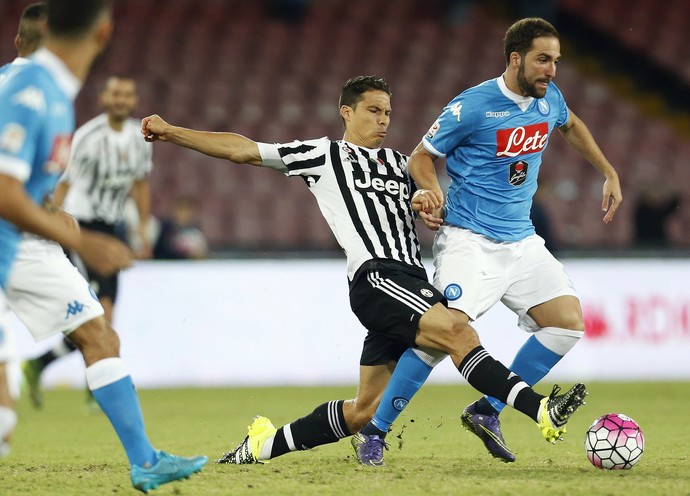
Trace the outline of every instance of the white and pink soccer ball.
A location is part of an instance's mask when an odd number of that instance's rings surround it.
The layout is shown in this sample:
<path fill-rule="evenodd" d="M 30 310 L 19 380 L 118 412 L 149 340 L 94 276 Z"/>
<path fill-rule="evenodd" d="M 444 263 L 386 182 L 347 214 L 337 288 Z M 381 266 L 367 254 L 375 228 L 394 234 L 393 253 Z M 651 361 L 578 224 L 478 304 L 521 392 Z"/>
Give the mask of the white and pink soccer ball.
<path fill-rule="evenodd" d="M 628 470 L 638 463 L 643 454 L 645 441 L 643 432 L 637 423 L 631 418 L 625 415 L 617 413 L 609 413 L 598 418 L 591 424 L 586 433 L 585 446 L 588 459 L 596 468 L 612 470 Z"/>

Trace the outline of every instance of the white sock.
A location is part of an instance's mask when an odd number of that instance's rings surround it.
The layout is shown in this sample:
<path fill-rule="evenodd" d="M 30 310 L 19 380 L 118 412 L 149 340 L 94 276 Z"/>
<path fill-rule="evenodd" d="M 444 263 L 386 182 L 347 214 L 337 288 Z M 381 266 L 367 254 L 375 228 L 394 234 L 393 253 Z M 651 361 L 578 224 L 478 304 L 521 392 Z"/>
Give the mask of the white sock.
<path fill-rule="evenodd" d="M 91 391 L 104 387 L 117 381 L 129 375 L 124 361 L 120 357 L 104 358 L 86 368 L 86 377 L 88 386 Z"/>
<path fill-rule="evenodd" d="M 578 331 L 554 327 L 544 327 L 535 333 L 536 339 L 546 348 L 561 356 L 566 355 L 584 335 L 584 331 Z"/>
<path fill-rule="evenodd" d="M 417 348 L 413 348 L 413 352 L 427 365 L 433 368 L 444 360 L 448 355 L 442 351 L 436 350 L 430 348 L 422 347 Z"/>

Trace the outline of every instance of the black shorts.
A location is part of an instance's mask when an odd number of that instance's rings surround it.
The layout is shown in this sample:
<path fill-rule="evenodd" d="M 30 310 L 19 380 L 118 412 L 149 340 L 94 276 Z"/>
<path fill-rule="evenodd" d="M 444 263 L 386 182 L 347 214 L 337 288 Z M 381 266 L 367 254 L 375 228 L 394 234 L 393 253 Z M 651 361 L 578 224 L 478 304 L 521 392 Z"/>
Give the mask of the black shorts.
<path fill-rule="evenodd" d="M 391 260 L 370 260 L 359 268 L 350 284 L 350 301 L 352 310 L 368 332 L 365 338 L 360 365 L 380 365 L 392 360 L 397 361 L 402 353 L 409 347 L 414 347 L 419 321 L 422 315 L 438 302 L 447 303 L 446 298 L 428 281 L 426 270 Z"/>
<path fill-rule="evenodd" d="M 85 265 L 78 256 L 73 253 L 69 256 L 75 266 L 82 272 L 99 299 L 108 298 L 115 304 L 118 288 L 118 272 L 110 276 L 103 276 L 95 272 Z M 103 233 L 111 235 L 119 238 L 117 234 L 116 226 L 111 224 L 100 221 L 79 221 L 80 228 Z"/>

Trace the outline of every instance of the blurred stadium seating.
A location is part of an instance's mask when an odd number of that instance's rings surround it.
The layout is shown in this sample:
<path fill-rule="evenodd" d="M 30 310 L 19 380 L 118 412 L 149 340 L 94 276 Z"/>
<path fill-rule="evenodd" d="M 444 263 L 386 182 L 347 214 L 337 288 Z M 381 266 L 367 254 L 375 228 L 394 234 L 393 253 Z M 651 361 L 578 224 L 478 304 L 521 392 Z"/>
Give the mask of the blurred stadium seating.
<path fill-rule="evenodd" d="M 459 91 L 503 72 L 502 37 L 511 20 L 498 16 L 477 1 L 461 19 L 448 20 L 444 0 L 399 0 L 384 3 L 370 0 L 321 0 L 311 2 L 300 20 L 281 18 L 274 9 L 276 2 L 253 0 L 169 0 L 164 3 L 118 0 L 114 41 L 87 83 L 77 102 L 79 124 L 97 112 L 98 89 L 108 73 L 132 73 L 140 83 L 141 100 L 139 116 L 156 112 L 175 124 L 207 130 L 231 130 L 261 141 L 277 142 L 324 136 L 339 138 L 343 131 L 336 107 L 341 82 L 356 74 L 380 74 L 390 82 L 393 92 L 393 123 L 386 145 L 410 153 L 442 108 Z M 638 103 L 620 96 L 605 78 L 583 71 L 575 54 L 565 52 L 556 81 L 576 114 L 583 118 L 620 174 L 626 199 L 614 223 L 606 226 L 601 222 L 601 176 L 555 135 L 544 158 L 540 179 L 547 187 L 544 201 L 553 218 L 556 236 L 563 246 L 579 248 L 627 248 L 632 240 L 632 207 L 637 186 L 653 177 L 661 177 L 683 192 L 684 208 L 673 219 L 671 230 L 674 247 L 690 247 L 690 182 L 686 178 L 690 139 L 676 133 L 668 123 L 646 115 Z M 165 144 L 155 147 L 153 182 L 154 214 L 163 215 L 179 193 L 200 198 L 203 228 L 215 249 L 329 250 L 338 248 L 303 181 L 285 178 L 275 172 L 235 166 Z M 690 20 L 690 9 L 683 0 L 656 2 L 625 0 L 563 0 L 562 8 L 582 13 L 591 23 L 618 33 L 620 39 L 687 73 L 690 85 L 689 45 L 683 42 Z M 15 22 L 26 1 L 4 0 L 0 3 L 0 58 L 11 61 Z M 423 243 L 428 247 L 432 235 L 423 232 Z"/>
<path fill-rule="evenodd" d="M 660 2 L 644 0 L 561 0 L 562 8 L 614 36 L 625 45 L 650 57 L 663 66 L 679 74 L 690 84 L 690 47 L 687 43 L 687 34 L 690 29 L 690 4 L 685 0 L 667 0 Z"/>

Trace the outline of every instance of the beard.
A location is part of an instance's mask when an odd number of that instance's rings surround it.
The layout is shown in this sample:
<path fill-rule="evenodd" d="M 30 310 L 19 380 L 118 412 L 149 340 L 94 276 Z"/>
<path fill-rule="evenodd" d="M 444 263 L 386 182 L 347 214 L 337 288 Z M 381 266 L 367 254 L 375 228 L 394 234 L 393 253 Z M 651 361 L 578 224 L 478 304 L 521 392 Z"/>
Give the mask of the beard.
<path fill-rule="evenodd" d="M 125 121 L 131 117 L 134 111 L 128 107 L 112 107 L 107 109 L 106 109 L 111 119 L 117 122 L 121 122 Z"/>
<path fill-rule="evenodd" d="M 536 98 L 544 98 L 547 89 L 536 88 L 535 84 L 537 81 L 530 83 L 525 76 L 524 59 L 520 65 L 517 76 L 517 82 L 522 92 L 531 97 Z"/>

